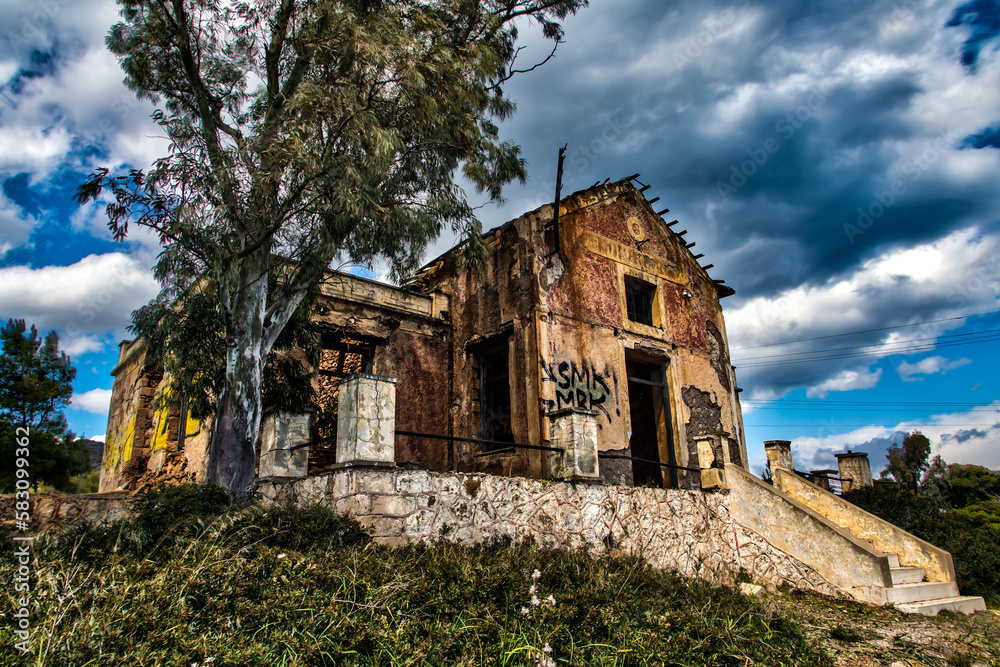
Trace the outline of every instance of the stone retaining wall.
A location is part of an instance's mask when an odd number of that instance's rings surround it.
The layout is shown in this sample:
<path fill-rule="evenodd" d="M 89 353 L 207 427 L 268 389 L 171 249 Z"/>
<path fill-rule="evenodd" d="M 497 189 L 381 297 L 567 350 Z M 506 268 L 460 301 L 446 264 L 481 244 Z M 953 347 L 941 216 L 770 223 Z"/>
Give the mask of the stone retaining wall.
<path fill-rule="evenodd" d="M 30 518 L 29 531 L 34 533 L 86 521 L 97 523 L 114 521 L 123 517 L 128 513 L 133 498 L 121 495 L 93 494 L 66 495 L 55 493 L 32 493 L 29 497 Z M 15 515 L 15 505 L 16 499 L 14 494 L 0 495 L 0 530 L 11 532 L 18 531 Z"/>
<path fill-rule="evenodd" d="M 260 480 L 257 492 L 274 501 L 288 500 L 300 504 L 322 502 L 357 519 L 380 543 L 388 544 L 445 539 L 470 546 L 496 539 L 531 539 L 542 548 L 584 549 L 594 555 L 614 552 L 640 555 L 654 566 L 718 584 L 734 584 L 744 570 L 754 581 L 771 586 L 787 585 L 843 597 L 844 593 L 807 566 L 731 519 L 728 494 L 535 480 L 523 478 L 407 470 L 356 469 L 339 470 L 328 475 L 297 480 Z"/>

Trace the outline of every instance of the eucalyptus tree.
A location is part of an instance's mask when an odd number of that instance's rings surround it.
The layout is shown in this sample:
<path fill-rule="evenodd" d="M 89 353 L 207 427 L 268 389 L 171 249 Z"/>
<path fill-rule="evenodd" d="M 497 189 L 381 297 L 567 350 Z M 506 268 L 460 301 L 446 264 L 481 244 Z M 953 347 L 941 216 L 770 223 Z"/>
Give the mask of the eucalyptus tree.
<path fill-rule="evenodd" d="M 162 102 L 154 117 L 170 140 L 170 153 L 147 170 L 120 174 L 103 169 L 92 175 L 77 193 L 81 203 L 110 193 L 109 226 L 118 240 L 125 237 L 131 224 L 157 232 L 163 249 L 155 269 L 163 288 L 158 303 L 183 302 L 198 284 L 216 289 L 217 316 L 225 333 L 225 370 L 216 401 L 216 427 L 210 452 L 209 478 L 239 492 L 252 486 L 256 435 L 260 424 L 262 379 L 267 355 L 304 297 L 336 261 L 367 263 L 382 257 L 398 280 L 413 271 L 427 242 L 449 227 L 468 238 L 464 257 L 471 262 L 484 256 L 479 225 L 462 189 L 453 180 L 458 169 L 480 191 L 499 201 L 503 185 L 526 176 L 518 146 L 500 139 L 497 124 L 516 109 L 502 87 L 518 70 L 518 27 L 537 26 L 556 49 L 563 32 L 558 22 L 586 5 L 588 0 L 260 0 L 252 3 L 214 0 L 119 0 L 122 20 L 111 29 L 106 41 L 126 73 L 126 84 L 140 97 Z"/>

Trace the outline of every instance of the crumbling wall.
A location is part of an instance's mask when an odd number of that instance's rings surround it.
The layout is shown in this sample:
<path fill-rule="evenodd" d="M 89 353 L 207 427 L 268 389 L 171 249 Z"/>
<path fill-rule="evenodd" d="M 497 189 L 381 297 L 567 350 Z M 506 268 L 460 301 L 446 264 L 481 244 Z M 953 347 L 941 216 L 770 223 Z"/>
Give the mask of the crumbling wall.
<path fill-rule="evenodd" d="M 153 433 L 153 398 L 163 375 L 147 365 L 145 345 L 141 340 L 123 344 L 118 365 L 111 373 L 115 378 L 110 406 L 104 454 L 100 476 L 99 489 L 103 492 L 127 487 L 146 471 L 146 465 L 151 454 L 150 444 Z"/>

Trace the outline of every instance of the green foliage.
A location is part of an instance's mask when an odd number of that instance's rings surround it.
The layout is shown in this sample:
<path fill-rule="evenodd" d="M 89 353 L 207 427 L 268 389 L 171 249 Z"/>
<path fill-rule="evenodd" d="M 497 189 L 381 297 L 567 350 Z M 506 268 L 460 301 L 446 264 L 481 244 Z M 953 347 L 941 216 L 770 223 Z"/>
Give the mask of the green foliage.
<path fill-rule="evenodd" d="M 67 355 L 59 351 L 59 340 L 54 330 L 42 338 L 33 324 L 29 331 L 24 320 L 10 319 L 0 331 L 2 350 L 0 357 L 0 471 L 0 493 L 15 490 L 16 459 L 23 458 L 28 462 L 29 479 L 36 491 L 39 483 L 46 483 L 60 490 L 72 488 L 69 477 L 90 471 L 90 454 L 86 444 L 67 431 L 63 411 L 70 401 L 76 371 Z"/>
<path fill-rule="evenodd" d="M 199 420 L 212 416 L 216 409 L 216 401 L 224 386 L 227 348 L 225 326 L 218 307 L 218 285 L 206 280 L 183 299 L 183 309 L 166 290 L 151 302 L 133 313 L 130 331 L 147 342 L 147 358 L 172 376 L 174 392 L 159 397 L 177 408 L 186 400 L 190 415 Z M 317 366 L 322 346 L 316 324 L 310 318 L 314 302 L 310 294 L 300 304 L 276 340 L 263 371 L 262 404 L 270 409 L 300 413 L 313 404 L 312 368 Z M 271 291 L 275 290 L 276 281 L 270 281 Z"/>
<path fill-rule="evenodd" d="M 48 432 L 39 430 L 29 432 L 27 450 L 28 456 L 24 457 L 24 436 L 10 423 L 0 419 L 0 461 L 4 462 L 0 470 L 0 493 L 9 493 L 15 491 L 17 458 L 25 458 L 28 462 L 29 480 L 36 491 L 42 482 L 60 491 L 70 491 L 74 488 L 71 478 L 76 475 L 89 472 L 91 468 L 89 449 L 85 443 L 77 439 L 70 431 L 60 438 Z"/>
<path fill-rule="evenodd" d="M 912 495 L 906 490 L 877 483 L 874 487 L 858 489 L 843 495 L 845 499 L 914 535 L 951 553 L 956 570 L 958 585 L 963 594 L 983 596 L 991 605 L 1000 604 L 1000 531 L 994 529 L 986 522 L 978 521 L 966 511 L 946 510 L 938 499 Z"/>
<path fill-rule="evenodd" d="M 257 438 L 264 365 L 277 339 L 311 289 L 324 278 L 333 263 L 386 261 L 400 281 L 416 270 L 426 245 L 448 227 L 466 236 L 465 261 L 481 260 L 485 253 L 480 224 L 454 177 L 458 169 L 479 190 L 499 202 L 504 185 L 527 177 L 518 146 L 501 140 L 496 122 L 512 115 L 515 104 L 503 93 L 503 84 L 515 74 L 517 23 L 541 25 L 543 36 L 558 44 L 563 32 L 557 22 L 586 5 L 588 0 L 280 0 L 222 3 L 212 0 L 119 0 L 122 21 L 112 28 L 106 42 L 126 74 L 126 83 L 139 97 L 163 102 L 154 117 L 171 143 L 171 151 L 150 170 L 116 174 L 100 168 L 77 190 L 80 203 L 111 195 L 107 213 L 114 238 L 123 240 L 131 223 L 157 233 L 163 248 L 154 271 L 164 287 L 153 311 L 139 316 L 145 322 L 176 304 L 178 314 L 148 328 L 162 328 L 170 357 L 194 356 L 206 364 L 189 372 L 205 374 L 203 388 L 193 393 L 196 414 L 206 413 L 204 393 L 220 402 L 209 462 L 209 477 L 232 488 L 248 488 L 252 476 L 253 448 L 244 444 Z M 189 316 L 204 324 L 206 349 L 194 351 L 182 344 L 200 330 L 175 322 Z M 186 302 L 215 294 L 215 310 Z M 224 375 L 216 373 L 219 344 L 225 354 Z M 284 380 L 297 381 L 293 366 L 278 370 Z"/>
<path fill-rule="evenodd" d="M 0 357 L 0 418 L 15 426 L 46 432 L 59 437 L 67 429 L 63 411 L 70 401 L 76 371 L 67 355 L 59 351 L 58 336 L 53 330 L 42 339 L 34 325 L 28 331 L 24 320 L 10 319 L 0 331 L 2 350 Z"/>
<path fill-rule="evenodd" d="M 918 431 L 914 431 L 904 438 L 901 446 L 894 444 L 887 449 L 888 466 L 882 476 L 890 475 L 898 483 L 916 493 L 923 473 L 929 466 L 928 459 L 931 449 L 929 439 Z"/>
<path fill-rule="evenodd" d="M 583 553 L 540 551 L 529 545 L 490 544 L 469 550 L 449 543 L 391 548 L 372 544 L 356 524 L 321 507 L 303 509 L 238 501 L 208 486 L 165 492 L 144 500 L 133 523 L 145 538 L 128 540 L 129 527 L 79 528 L 44 538 L 35 545 L 37 580 L 32 620 L 47 633 L 36 635 L 35 653 L 39 664 L 202 664 L 211 656 L 214 666 L 297 665 L 538 665 L 547 644 L 555 664 L 633 666 L 656 664 L 691 665 L 833 665 L 829 657 L 805 639 L 800 630 L 766 603 L 653 569 L 635 558 L 594 559 Z M 83 549 L 83 537 L 107 531 L 102 549 Z M 0 561 L 0 577 L 13 577 L 11 559 Z M 3 626 L 0 638 L 11 639 L 10 625 Z"/>
<path fill-rule="evenodd" d="M 1000 473 L 978 465 L 950 464 L 946 465 L 940 457 L 936 457 L 922 483 L 922 491 L 931 494 L 939 494 L 950 507 L 963 508 L 969 505 L 994 500 L 1000 500 Z"/>
<path fill-rule="evenodd" d="M 76 494 L 88 494 L 97 493 L 99 489 L 100 471 L 93 471 L 88 473 L 75 475 L 69 481 L 69 485 L 65 492 Z"/>

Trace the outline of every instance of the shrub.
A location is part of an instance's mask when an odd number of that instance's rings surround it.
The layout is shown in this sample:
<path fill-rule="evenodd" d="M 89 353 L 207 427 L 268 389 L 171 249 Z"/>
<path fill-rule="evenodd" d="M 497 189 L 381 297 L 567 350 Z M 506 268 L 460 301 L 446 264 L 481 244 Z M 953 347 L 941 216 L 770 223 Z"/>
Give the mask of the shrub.
<path fill-rule="evenodd" d="M 1000 532 L 973 517 L 965 516 L 963 510 L 945 510 L 938 500 L 913 495 L 907 490 L 877 485 L 845 493 L 844 498 L 863 509 L 952 554 L 956 572 L 958 585 L 962 594 L 982 596 L 992 605 L 1000 605 Z"/>

